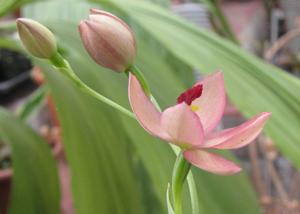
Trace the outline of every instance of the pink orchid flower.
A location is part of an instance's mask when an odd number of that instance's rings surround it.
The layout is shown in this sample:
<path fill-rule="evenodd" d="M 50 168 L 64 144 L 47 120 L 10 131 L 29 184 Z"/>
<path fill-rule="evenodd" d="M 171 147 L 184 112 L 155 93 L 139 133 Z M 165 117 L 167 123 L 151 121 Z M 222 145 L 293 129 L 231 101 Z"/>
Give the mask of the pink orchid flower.
<path fill-rule="evenodd" d="M 242 169 L 234 163 L 216 154 L 209 152 L 213 149 L 221 149 L 225 150 L 241 148 L 249 144 L 259 135 L 271 113 L 265 112 L 261 113 L 237 127 L 226 129 L 217 133 L 212 132 L 221 120 L 224 111 L 226 100 L 223 75 L 223 72 L 216 72 L 207 76 L 201 81 L 197 82 L 191 89 L 189 89 L 178 97 L 176 105 L 168 108 L 162 112 L 159 111 L 144 92 L 139 82 L 135 76 L 130 73 L 129 82 L 129 99 L 132 109 L 141 125 L 148 133 L 178 146 L 183 150 L 184 158 L 193 165 L 199 168 L 216 174 L 225 175 L 230 175 L 238 172 Z"/>

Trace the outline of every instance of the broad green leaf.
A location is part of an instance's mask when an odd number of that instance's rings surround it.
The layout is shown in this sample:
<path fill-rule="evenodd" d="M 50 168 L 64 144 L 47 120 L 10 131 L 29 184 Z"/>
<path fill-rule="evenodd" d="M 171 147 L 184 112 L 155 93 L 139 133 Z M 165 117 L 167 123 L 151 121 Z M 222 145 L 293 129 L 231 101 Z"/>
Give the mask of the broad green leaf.
<path fill-rule="evenodd" d="M 11 192 L 9 213 L 15 214 L 22 213 L 38 214 L 42 213 L 49 214 L 60 213 L 60 194 L 56 164 L 51 152 L 50 148 L 45 141 L 30 128 L 21 121 L 2 108 L 0 108 L 0 139 L 9 144 L 12 151 L 13 169 L 12 194 Z"/>
<path fill-rule="evenodd" d="M 259 112 L 266 111 L 272 112 L 272 117 L 265 128 L 266 132 L 274 141 L 283 154 L 297 167 L 300 167 L 300 107 L 300 98 L 299 94 L 300 88 L 300 82 L 298 78 L 294 77 L 279 69 L 271 65 L 265 63 L 254 56 L 244 51 L 237 46 L 219 37 L 214 34 L 198 28 L 183 21 L 162 8 L 149 3 L 138 1 L 127 1 L 111 0 L 135 21 L 146 30 L 164 46 L 168 48 L 173 54 L 186 63 L 197 68 L 204 73 L 208 73 L 220 69 L 224 70 L 227 91 L 230 99 L 240 110 L 247 118 Z"/>
<path fill-rule="evenodd" d="M 88 213 L 94 210 L 104 210 L 108 213 L 117 213 L 122 212 L 123 202 L 127 204 L 127 213 L 137 212 L 144 213 L 166 213 L 165 196 L 167 184 L 170 180 L 172 167 L 175 156 L 168 145 L 148 135 L 136 122 L 120 115 L 114 110 L 79 92 L 73 85 L 52 70 L 45 72 L 56 103 L 64 134 L 64 144 L 73 175 L 73 192 L 77 213 Z M 80 18 L 85 18 L 91 5 L 85 4 L 68 4 L 70 1 L 65 1 L 65 7 L 60 0 L 59 2 L 37 4 L 26 9 L 26 15 L 34 18 L 46 24 L 58 37 L 59 44 L 66 50 L 67 57 L 81 79 L 94 89 L 124 106 L 129 107 L 127 99 L 127 82 L 125 76 L 102 69 L 93 62 L 82 48 L 78 35 L 76 26 Z M 244 174 L 227 178 L 220 177 L 213 175 L 209 176 L 197 169 L 196 183 L 200 198 L 199 207 L 207 213 L 240 213 L 241 207 L 245 208 L 245 213 L 259 213 L 258 206 L 253 192 Z M 174 65 L 171 61 L 164 58 L 155 50 L 149 47 L 147 41 L 143 38 L 138 39 L 139 54 L 137 62 L 144 72 L 150 83 L 152 89 L 160 104 L 165 107 L 174 103 L 178 95 L 187 87 L 186 82 L 172 69 Z M 115 195 L 115 200 L 108 200 L 105 189 Z M 217 194 L 211 190 L 211 185 L 221 190 Z M 132 207 L 138 196 L 139 199 L 138 207 Z M 40 9 L 46 7 L 48 12 L 39 13 Z M 111 185 L 105 183 L 105 179 L 110 178 Z M 125 183 L 119 181 L 122 177 L 127 178 Z M 191 78 L 192 73 L 186 73 L 187 78 Z M 242 193 L 243 199 L 237 207 L 236 202 L 241 200 Z M 92 168 L 96 172 L 90 172 L 87 168 Z M 188 205 L 185 211 L 190 214 Z M 132 170 L 128 169 L 128 164 L 132 166 Z M 121 165 L 113 164 L 116 160 Z M 94 197 L 98 198 L 97 202 L 93 201 Z M 86 175 L 83 181 L 82 174 Z M 135 188 L 132 182 L 136 182 Z"/>
<path fill-rule="evenodd" d="M 162 6 L 167 7 L 170 5 L 170 0 L 147 0 L 145 1 L 150 1 L 151 2 Z"/>

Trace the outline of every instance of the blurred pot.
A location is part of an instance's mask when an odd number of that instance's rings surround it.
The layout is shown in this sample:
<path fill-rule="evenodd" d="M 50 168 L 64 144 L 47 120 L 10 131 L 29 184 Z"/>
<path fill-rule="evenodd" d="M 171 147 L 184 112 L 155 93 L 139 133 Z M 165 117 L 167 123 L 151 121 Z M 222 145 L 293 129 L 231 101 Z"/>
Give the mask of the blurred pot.
<path fill-rule="evenodd" d="M 5 49 L 0 49 L 0 94 L 7 94 L 13 90 L 15 88 L 26 81 L 29 80 L 30 76 L 31 63 L 30 60 L 23 55 L 17 52 L 11 50 Z"/>

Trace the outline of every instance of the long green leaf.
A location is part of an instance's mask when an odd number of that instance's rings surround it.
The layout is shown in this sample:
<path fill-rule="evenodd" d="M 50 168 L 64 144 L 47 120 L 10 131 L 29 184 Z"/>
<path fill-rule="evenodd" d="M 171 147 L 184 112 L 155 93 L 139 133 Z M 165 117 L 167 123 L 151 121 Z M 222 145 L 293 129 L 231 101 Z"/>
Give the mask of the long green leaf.
<path fill-rule="evenodd" d="M 2 108 L 0 108 L 0 135 L 2 140 L 10 145 L 12 151 L 13 167 L 13 174 L 12 191 L 10 201 L 9 213 L 15 214 L 22 213 L 38 214 L 42 213 L 49 214 L 60 213 L 60 193 L 58 181 L 58 177 L 56 164 L 51 152 L 50 148 L 44 140 L 39 136 L 29 127 Z"/>
<path fill-rule="evenodd" d="M 162 6 L 167 7 L 170 5 L 170 0 L 146 0 Z"/>

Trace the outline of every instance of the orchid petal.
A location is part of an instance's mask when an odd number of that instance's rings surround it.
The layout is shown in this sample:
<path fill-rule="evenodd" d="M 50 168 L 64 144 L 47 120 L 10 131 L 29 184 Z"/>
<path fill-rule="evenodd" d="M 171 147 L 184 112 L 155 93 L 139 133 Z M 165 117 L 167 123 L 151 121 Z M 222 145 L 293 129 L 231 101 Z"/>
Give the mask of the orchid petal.
<path fill-rule="evenodd" d="M 260 133 L 271 114 L 267 112 L 263 112 L 242 124 L 234 128 L 224 130 L 220 132 L 207 137 L 207 138 L 203 146 L 203 147 L 207 148 L 226 149 L 236 149 L 245 146 L 253 141 Z"/>
<path fill-rule="evenodd" d="M 239 172 L 241 169 L 239 166 L 232 162 L 223 158 L 221 156 L 214 154 L 201 150 L 188 150 L 183 153 L 183 154 L 186 160 L 195 166 L 206 171 L 207 171 L 220 175 L 231 175 Z"/>
<path fill-rule="evenodd" d="M 129 83 L 128 90 L 129 100 L 133 111 L 142 127 L 151 134 L 160 138 L 168 140 L 169 136 L 164 132 L 160 124 L 161 116 L 161 114 L 151 101 L 147 95 L 144 92 L 139 82 L 135 76 L 131 74 L 130 73 L 129 79 Z"/>
<path fill-rule="evenodd" d="M 200 118 L 205 134 L 209 133 L 209 132 L 215 128 L 221 119 L 223 114 L 226 102 L 225 89 L 224 85 L 223 72 L 217 72 L 207 76 L 201 81 L 200 81 L 194 85 L 203 85 L 203 89 L 201 97 L 197 98 L 192 102 L 192 106 L 197 106 L 199 110 L 195 111 Z"/>
<path fill-rule="evenodd" d="M 161 124 L 163 128 L 171 138 L 170 141 L 179 146 L 183 148 L 190 148 L 200 146 L 203 142 L 204 138 L 204 134 L 202 126 L 199 118 L 190 108 L 186 103 L 182 103 L 171 107 L 165 110 L 162 114 L 161 120 Z"/>

